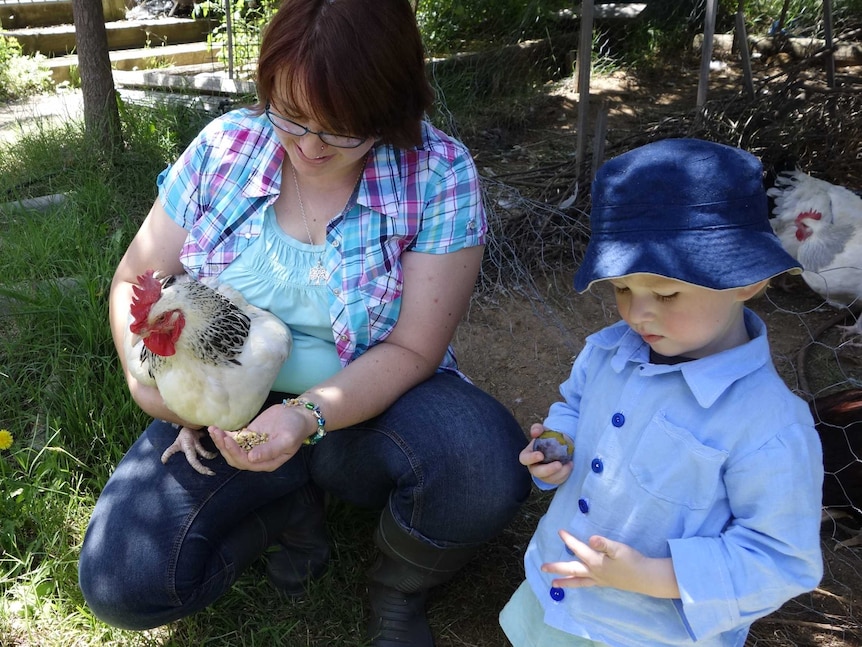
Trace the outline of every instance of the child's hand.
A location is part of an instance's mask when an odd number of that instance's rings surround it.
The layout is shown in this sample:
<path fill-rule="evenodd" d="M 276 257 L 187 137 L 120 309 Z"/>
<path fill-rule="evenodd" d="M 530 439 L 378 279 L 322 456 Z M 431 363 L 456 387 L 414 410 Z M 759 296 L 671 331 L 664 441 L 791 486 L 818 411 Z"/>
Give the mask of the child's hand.
<path fill-rule="evenodd" d="M 671 558 L 649 558 L 630 546 L 598 535 L 591 536 L 587 545 L 564 530 L 560 530 L 559 535 L 577 559 L 572 561 L 542 564 L 542 571 L 563 576 L 553 580 L 553 586 L 558 587 L 578 588 L 596 586 L 611 587 L 662 598 L 678 598 L 680 594 Z"/>
<path fill-rule="evenodd" d="M 572 462 L 563 464 L 559 461 L 543 464 L 544 455 L 539 451 L 534 450 L 535 439 L 545 431 L 545 427 L 540 423 L 536 423 L 531 426 L 530 431 L 531 440 L 519 455 L 519 460 L 522 465 L 527 466 L 531 474 L 536 478 L 553 485 L 560 485 L 569 477 L 573 468 Z"/>

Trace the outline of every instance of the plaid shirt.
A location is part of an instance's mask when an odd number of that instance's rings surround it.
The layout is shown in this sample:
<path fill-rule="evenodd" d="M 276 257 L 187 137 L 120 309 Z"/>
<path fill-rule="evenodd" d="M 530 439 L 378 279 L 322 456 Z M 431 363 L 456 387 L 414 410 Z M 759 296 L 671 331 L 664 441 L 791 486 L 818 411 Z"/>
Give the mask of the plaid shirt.
<path fill-rule="evenodd" d="M 406 251 L 441 254 L 484 243 L 487 227 L 475 166 L 466 147 L 424 122 L 422 146 L 408 151 L 379 144 L 370 150 L 355 202 L 328 224 L 325 260 L 331 297 L 330 310 L 334 340 L 343 366 L 389 335 L 399 316 L 403 283 L 400 255 Z M 160 199 L 170 217 L 189 232 L 179 258 L 190 275 L 199 278 L 218 275 L 261 233 L 265 210 L 279 196 L 285 152 L 265 114 L 257 116 L 244 109 L 230 112 L 207 125 L 174 164 L 158 175 Z M 440 368 L 457 371 L 455 357 L 450 346 Z"/>

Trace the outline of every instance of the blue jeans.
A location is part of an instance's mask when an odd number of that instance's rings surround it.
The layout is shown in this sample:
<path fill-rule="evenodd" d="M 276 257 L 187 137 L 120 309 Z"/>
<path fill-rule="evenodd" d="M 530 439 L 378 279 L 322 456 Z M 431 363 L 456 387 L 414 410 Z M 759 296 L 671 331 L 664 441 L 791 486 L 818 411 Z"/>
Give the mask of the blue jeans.
<path fill-rule="evenodd" d="M 369 421 L 331 433 L 315 446 L 304 446 L 297 455 L 271 474 L 232 469 L 221 457 L 205 462 L 215 476 L 198 475 L 179 454 L 163 465 L 159 456 L 176 439 L 176 429 L 161 421 L 153 422 L 126 454 L 107 483 L 95 507 L 82 547 L 79 565 L 79 584 L 91 609 L 102 621 L 126 629 L 144 629 L 162 625 L 203 609 L 227 591 L 241 573 L 284 529 L 278 523 L 297 490 L 312 481 L 334 496 L 361 507 L 388 508 L 406 533 L 440 548 L 478 546 L 500 533 L 529 494 L 530 477 L 517 458 L 527 439 L 510 413 L 489 395 L 455 375 L 439 373 L 402 396 L 389 410 Z"/>

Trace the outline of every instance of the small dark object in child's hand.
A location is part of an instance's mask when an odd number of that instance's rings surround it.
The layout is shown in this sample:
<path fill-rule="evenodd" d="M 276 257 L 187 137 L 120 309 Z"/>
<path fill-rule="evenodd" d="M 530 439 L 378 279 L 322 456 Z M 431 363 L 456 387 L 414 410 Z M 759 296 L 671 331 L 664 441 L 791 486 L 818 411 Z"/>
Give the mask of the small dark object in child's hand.
<path fill-rule="evenodd" d="M 550 430 L 547 430 L 535 439 L 533 447 L 535 451 L 541 451 L 545 458 L 540 462 L 544 464 L 559 461 L 563 464 L 571 462 L 574 450 L 574 444 L 569 437 L 559 432 Z"/>

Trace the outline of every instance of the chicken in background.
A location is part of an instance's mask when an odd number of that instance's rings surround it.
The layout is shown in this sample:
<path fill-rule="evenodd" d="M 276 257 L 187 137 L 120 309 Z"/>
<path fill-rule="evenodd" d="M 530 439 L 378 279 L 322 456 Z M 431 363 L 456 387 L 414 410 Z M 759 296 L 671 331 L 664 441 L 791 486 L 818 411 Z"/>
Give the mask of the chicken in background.
<path fill-rule="evenodd" d="M 235 290 L 224 284 L 196 281 L 187 276 L 157 277 L 152 270 L 137 277 L 130 309 L 130 324 L 125 336 L 125 349 L 130 373 L 143 384 L 157 387 L 167 407 L 189 424 L 207 426 L 214 425 L 225 430 L 241 430 L 259 411 L 292 347 L 292 337 L 287 327 L 271 313 L 251 305 Z M 201 443 L 201 432 L 182 426 L 175 442 L 162 455 L 163 464 L 175 452 L 182 451 L 192 467 L 202 474 L 213 474 L 197 457 L 214 458 L 215 454 L 204 449 Z"/>
<path fill-rule="evenodd" d="M 833 307 L 858 313 L 862 305 L 862 198 L 851 190 L 807 175 L 797 168 L 777 174 L 774 186 L 767 190 L 767 195 L 774 199 L 772 227 L 785 249 L 798 260 L 804 270 L 802 277 L 809 287 Z M 857 317 L 855 325 L 843 328 L 845 336 L 862 334 L 862 318 Z"/>
<path fill-rule="evenodd" d="M 855 536 L 838 543 L 846 547 L 862 545 L 862 389 L 852 388 L 815 398 L 809 404 L 823 448 L 824 474 L 823 495 L 824 521 L 829 519 Z M 855 527 L 849 528 L 840 523 L 839 519 L 849 519 Z"/>

